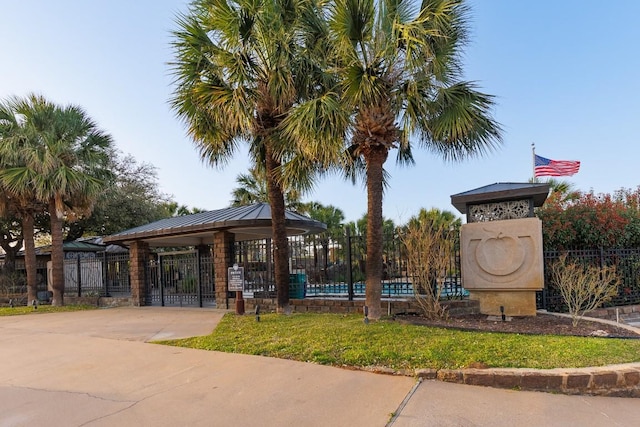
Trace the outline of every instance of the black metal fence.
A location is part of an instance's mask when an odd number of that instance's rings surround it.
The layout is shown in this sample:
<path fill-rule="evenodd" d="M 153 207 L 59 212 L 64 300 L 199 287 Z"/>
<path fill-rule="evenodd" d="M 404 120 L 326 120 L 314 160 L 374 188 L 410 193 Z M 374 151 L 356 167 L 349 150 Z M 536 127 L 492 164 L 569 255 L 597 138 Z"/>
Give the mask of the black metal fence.
<path fill-rule="evenodd" d="M 146 270 L 147 284 L 146 303 L 151 305 L 172 306 L 201 306 L 212 305 L 215 301 L 215 296 L 213 266 L 213 262 L 210 252 L 201 254 L 196 250 L 166 253 L 158 253 L 156 258 L 150 260 Z"/>
<path fill-rule="evenodd" d="M 65 296 L 129 296 L 131 292 L 129 272 L 129 253 L 101 253 L 79 256 L 69 253 L 64 261 Z M 26 271 L 23 258 L 16 259 L 14 273 L 0 275 L 0 297 L 10 298 L 19 303 L 26 302 Z M 46 260 L 38 259 L 36 263 L 36 274 L 38 298 L 42 300 L 49 300 L 48 284 L 50 273 Z M 5 264 L 0 259 L 0 268 Z"/>
<path fill-rule="evenodd" d="M 290 238 L 290 298 L 359 298 L 365 295 L 366 244 L 364 237 L 345 235 L 335 239 L 323 234 Z M 147 303 L 158 305 L 187 305 L 204 306 L 215 304 L 214 272 L 211 254 L 186 251 L 177 253 L 161 253 L 156 255 L 147 267 Z M 608 249 L 559 251 L 544 251 L 545 289 L 537 293 L 537 306 L 552 311 L 566 311 L 559 291 L 548 275 L 550 264 L 566 253 L 570 258 L 597 266 L 616 266 L 622 282 L 616 297 L 606 305 L 613 306 L 640 304 L 640 249 Z M 130 296 L 129 253 L 103 253 L 91 258 L 65 259 L 65 296 Z M 245 297 L 275 297 L 275 283 L 271 239 L 235 242 L 234 261 L 245 268 Z M 386 236 L 383 243 L 383 298 L 413 296 L 412 279 L 409 274 L 402 239 L 397 234 Z M 13 298 L 17 303 L 26 302 L 26 279 L 23 259 L 17 259 L 14 274 L 0 274 L 0 302 Z M 456 247 L 450 260 L 447 275 L 436 282 L 444 298 L 461 298 L 467 295 L 460 274 L 460 254 Z M 38 293 L 46 296 L 48 274 L 46 261 L 37 260 Z"/>
<path fill-rule="evenodd" d="M 633 249 L 601 249 L 557 251 L 545 251 L 544 255 L 545 273 L 545 289 L 537 294 L 537 306 L 552 311 L 565 312 L 566 308 L 558 289 L 551 279 L 549 272 L 551 263 L 555 262 L 562 255 L 575 262 L 579 262 L 598 267 L 609 266 L 615 267 L 621 280 L 617 295 L 604 306 L 620 306 L 640 304 L 640 248 Z"/>
<path fill-rule="evenodd" d="M 290 298 L 335 297 L 348 298 L 363 297 L 365 292 L 366 247 L 364 237 L 347 235 L 335 240 L 321 234 L 312 236 L 290 238 L 290 269 L 291 273 Z M 640 304 L 640 248 L 632 249 L 606 249 L 562 251 L 573 259 L 599 266 L 616 266 L 622 282 L 617 295 L 606 306 L 618 306 Z M 271 242 L 267 240 L 237 242 L 235 246 L 236 262 L 245 267 L 246 289 L 250 296 L 275 296 L 275 291 Z M 383 297 L 400 297 L 413 295 L 412 279 L 408 273 L 406 256 L 400 235 L 385 236 L 383 247 Z M 560 251 L 544 251 L 545 289 L 537 293 L 537 307 L 555 311 L 566 311 L 560 293 L 548 274 L 550 264 L 558 259 Z M 445 298 L 462 298 L 468 296 L 461 278 L 460 255 L 457 241 L 452 243 L 455 247 L 450 260 L 447 276 L 438 281 L 442 288 L 441 295 Z"/>
<path fill-rule="evenodd" d="M 18 305 L 23 305 L 27 303 L 27 285 L 24 260 L 19 258 L 15 262 L 15 269 L 11 272 L 4 270 L 4 260 L 0 260 L 0 295 L 0 304 L 7 304 L 11 302 Z M 36 276 L 38 292 L 42 292 L 46 293 L 47 289 L 47 262 L 42 260 L 36 260 Z"/>
<path fill-rule="evenodd" d="M 290 298 L 333 297 L 350 298 L 363 297 L 365 293 L 366 243 L 364 236 L 351 236 L 347 234 L 337 239 L 331 239 L 326 233 L 310 236 L 290 237 L 289 242 L 290 276 Z M 275 285 L 274 270 L 270 239 L 236 242 L 234 251 L 236 262 L 245 269 L 245 291 L 252 297 L 275 296 Z M 407 258 L 402 240 L 398 234 L 385 236 L 383 244 L 383 262 L 382 297 L 406 297 L 414 294 L 412 282 L 407 266 Z M 465 295 L 460 276 L 458 242 L 452 242 L 454 255 L 450 262 L 447 276 L 439 280 L 442 295 L 447 298 L 459 298 Z"/>
<path fill-rule="evenodd" d="M 130 296 L 129 253 L 108 253 L 104 252 L 88 257 L 73 257 L 71 252 L 64 261 L 65 289 L 65 296 Z"/>

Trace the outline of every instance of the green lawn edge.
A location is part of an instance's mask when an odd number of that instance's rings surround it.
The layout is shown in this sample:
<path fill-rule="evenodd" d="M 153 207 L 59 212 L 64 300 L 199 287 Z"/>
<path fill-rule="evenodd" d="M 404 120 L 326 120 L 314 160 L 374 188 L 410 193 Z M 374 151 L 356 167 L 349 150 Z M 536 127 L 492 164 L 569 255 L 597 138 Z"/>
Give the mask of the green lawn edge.
<path fill-rule="evenodd" d="M 36 309 L 31 306 L 4 307 L 0 307 L 0 317 L 5 316 L 27 315 L 32 314 L 52 313 L 61 312 L 68 312 L 88 310 L 97 309 L 98 307 L 90 305 L 77 305 L 72 305 L 59 306 L 43 305 L 38 305 Z"/>
<path fill-rule="evenodd" d="M 326 365 L 362 368 L 388 368 L 399 371 L 421 369 L 461 369 L 480 364 L 492 368 L 532 368 L 541 369 L 589 367 L 638 362 L 640 358 L 640 340 L 585 337 L 533 335 L 461 331 L 450 329 L 401 324 L 392 320 L 383 320 L 366 324 L 360 315 L 312 314 L 293 314 L 288 316 L 273 314 L 262 315 L 259 323 L 254 316 L 226 314 L 211 335 L 174 340 L 156 341 L 161 344 L 199 349 L 279 358 Z"/>

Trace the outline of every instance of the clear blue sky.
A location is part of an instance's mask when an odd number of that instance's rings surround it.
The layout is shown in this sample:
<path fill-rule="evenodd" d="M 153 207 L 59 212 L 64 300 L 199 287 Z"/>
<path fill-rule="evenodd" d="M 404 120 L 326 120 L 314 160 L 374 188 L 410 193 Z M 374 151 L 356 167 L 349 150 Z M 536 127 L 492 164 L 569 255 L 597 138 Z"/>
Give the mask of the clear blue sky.
<path fill-rule="evenodd" d="M 482 90 L 498 97 L 494 116 L 504 127 L 504 146 L 486 157 L 453 164 L 447 163 L 427 152 L 416 151 L 416 166 L 396 167 L 391 158 L 386 167 L 392 174 L 384 204 L 384 216 L 402 223 L 422 207 L 456 211 L 450 202 L 450 195 L 497 182 L 526 182 L 532 175 L 531 143 L 536 143 L 536 153 L 555 160 L 581 160 L 581 172 L 565 179 L 579 189 L 598 193 L 638 187 L 640 116 L 640 24 L 640 0 L 551 0 L 529 1 L 499 0 L 472 0 L 471 41 L 465 53 L 465 78 L 477 81 Z M 55 0 L 0 0 L 0 98 L 37 92 L 60 104 L 80 104 L 114 139 L 120 150 L 157 167 L 162 191 L 172 195 L 180 204 L 212 210 L 227 207 L 236 176 L 248 168 L 247 154 L 241 152 L 222 170 L 205 167 L 167 103 L 172 89 L 167 62 L 171 61 L 170 35 L 177 12 L 186 10 L 186 0 Z M 355 220 L 367 211 L 364 188 L 335 177 L 322 180 L 306 199 L 337 206 L 345 212 L 348 220 Z"/>

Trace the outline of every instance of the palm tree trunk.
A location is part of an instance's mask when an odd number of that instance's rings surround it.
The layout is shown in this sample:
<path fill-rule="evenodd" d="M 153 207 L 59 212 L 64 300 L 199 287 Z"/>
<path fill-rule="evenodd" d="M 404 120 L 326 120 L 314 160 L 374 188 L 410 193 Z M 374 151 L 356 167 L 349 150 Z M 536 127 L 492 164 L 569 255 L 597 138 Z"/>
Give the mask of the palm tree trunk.
<path fill-rule="evenodd" d="M 24 257 L 27 280 L 27 305 L 37 299 L 37 263 L 35 250 L 34 233 L 34 217 L 30 214 L 24 214 L 22 221 L 24 244 L 24 249 L 25 253 Z"/>
<path fill-rule="evenodd" d="M 62 219 L 57 213 L 55 199 L 51 199 L 49 208 L 51 225 L 52 250 L 51 254 L 52 268 L 52 289 L 53 293 L 52 300 L 52 305 L 57 306 L 64 306 L 64 263 L 63 240 L 63 233 L 62 229 L 63 225 Z"/>
<path fill-rule="evenodd" d="M 367 169 L 366 173 L 368 206 L 367 214 L 366 271 L 366 288 L 365 301 L 370 319 L 377 319 L 381 318 L 382 274 L 382 234 L 383 217 L 382 213 L 383 193 L 383 165 L 386 160 L 388 152 L 384 146 L 370 147 L 365 158 Z"/>
<path fill-rule="evenodd" d="M 274 256 L 276 289 L 277 295 L 277 313 L 289 313 L 289 277 L 288 254 L 288 242 L 286 230 L 285 215 L 285 206 L 284 197 L 279 180 L 277 178 L 279 162 L 273 156 L 272 150 L 267 143 L 266 150 L 266 167 L 268 196 L 271 209 L 272 221 L 273 248 Z"/>

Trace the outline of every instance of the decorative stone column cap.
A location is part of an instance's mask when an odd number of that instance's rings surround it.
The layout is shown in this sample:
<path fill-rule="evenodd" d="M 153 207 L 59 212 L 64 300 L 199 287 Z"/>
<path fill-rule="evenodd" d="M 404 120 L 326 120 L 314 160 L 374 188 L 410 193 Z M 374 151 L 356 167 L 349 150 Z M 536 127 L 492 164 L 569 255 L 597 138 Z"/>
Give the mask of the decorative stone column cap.
<path fill-rule="evenodd" d="M 550 187 L 549 183 L 495 183 L 457 194 L 450 195 L 452 204 L 463 214 L 467 214 L 469 205 L 484 203 L 492 203 L 516 200 L 532 199 L 534 207 L 542 206 L 549 193 Z"/>

